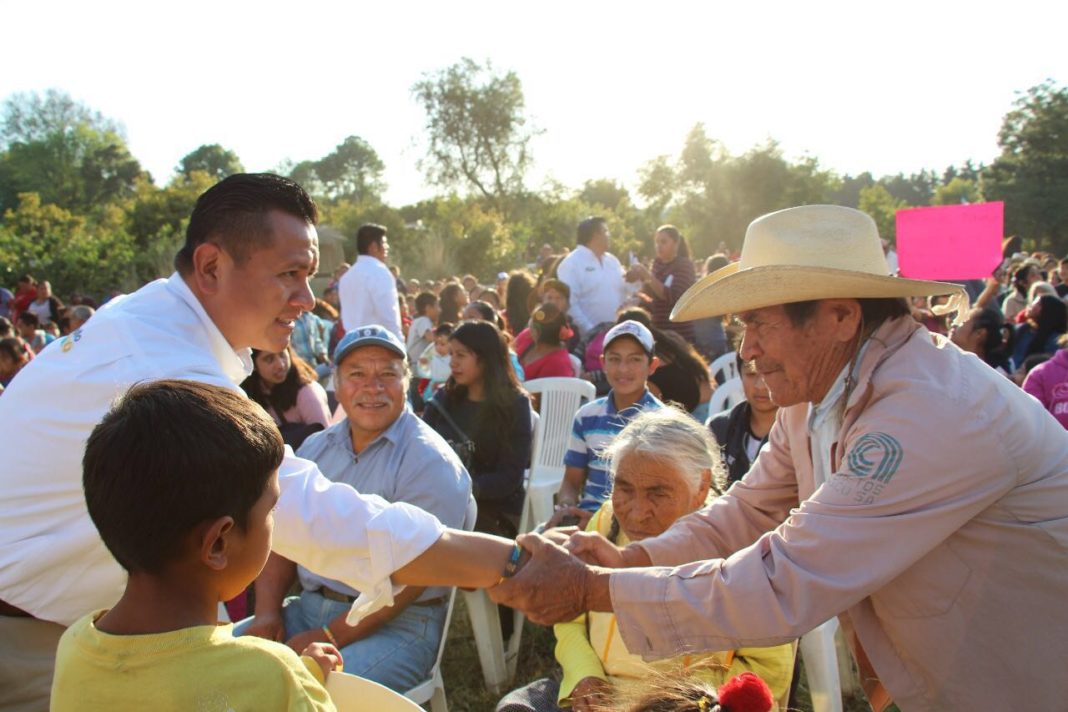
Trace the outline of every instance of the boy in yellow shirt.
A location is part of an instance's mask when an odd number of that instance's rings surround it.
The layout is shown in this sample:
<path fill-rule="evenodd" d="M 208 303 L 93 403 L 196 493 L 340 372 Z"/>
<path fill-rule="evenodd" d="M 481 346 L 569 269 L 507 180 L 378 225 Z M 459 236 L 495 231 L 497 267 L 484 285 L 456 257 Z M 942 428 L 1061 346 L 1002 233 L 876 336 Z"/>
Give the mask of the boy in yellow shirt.
<path fill-rule="evenodd" d="M 90 434 L 83 462 L 83 481 L 89 514 L 110 552 L 129 574 L 125 593 L 111 610 L 95 612 L 79 620 L 64 633 L 58 648 L 51 704 L 53 712 L 149 709 L 154 711 L 335 710 L 323 685 L 326 675 L 341 662 L 335 647 L 316 643 L 303 650 L 304 658 L 282 644 L 253 637 L 233 638 L 231 625 L 217 625 L 218 604 L 237 595 L 258 575 L 270 551 L 273 525 L 272 512 L 279 495 L 277 469 L 283 458 L 283 442 L 273 422 L 256 404 L 229 389 L 188 381 L 161 381 L 132 387 Z"/>

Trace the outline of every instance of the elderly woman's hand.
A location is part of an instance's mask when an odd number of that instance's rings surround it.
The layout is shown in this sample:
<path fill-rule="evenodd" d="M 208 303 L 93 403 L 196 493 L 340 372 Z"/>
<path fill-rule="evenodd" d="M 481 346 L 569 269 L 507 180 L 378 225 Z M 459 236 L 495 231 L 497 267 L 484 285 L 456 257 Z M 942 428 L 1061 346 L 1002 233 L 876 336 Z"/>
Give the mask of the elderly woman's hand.
<path fill-rule="evenodd" d="M 578 682 L 569 697 L 572 707 L 577 712 L 592 712 L 596 710 L 603 710 L 611 690 L 611 685 L 605 680 L 593 676 L 584 678 Z"/>
<path fill-rule="evenodd" d="M 530 558 L 515 576 L 487 591 L 492 601 L 518 609 L 534 622 L 543 625 L 550 625 L 571 620 L 588 610 L 611 610 L 607 576 L 600 575 L 578 559 L 572 556 L 562 547 L 537 534 L 524 534 L 516 541 L 530 553 Z"/>
<path fill-rule="evenodd" d="M 623 547 L 617 546 L 598 533 L 586 532 L 577 532 L 563 545 L 571 554 L 590 564 L 608 568 L 626 568 L 651 566 L 651 562 L 643 548 L 634 544 Z"/>

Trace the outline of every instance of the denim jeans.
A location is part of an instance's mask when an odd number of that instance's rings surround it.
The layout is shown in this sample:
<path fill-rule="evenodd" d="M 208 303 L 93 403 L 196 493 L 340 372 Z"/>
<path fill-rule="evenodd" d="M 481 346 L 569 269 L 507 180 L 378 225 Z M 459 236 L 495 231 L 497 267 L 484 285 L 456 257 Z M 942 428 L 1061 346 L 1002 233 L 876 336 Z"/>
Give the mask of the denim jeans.
<path fill-rule="evenodd" d="M 428 606 L 411 605 L 368 637 L 352 643 L 340 649 L 344 660 L 344 671 L 377 682 L 402 694 L 428 679 L 437 655 L 446 616 L 447 601 Z M 350 609 L 349 604 L 324 598 L 318 591 L 305 591 L 300 595 L 286 599 L 282 612 L 287 638 L 308 630 L 317 629 Z M 242 635 L 252 618 L 240 622 L 235 627 L 235 635 Z"/>

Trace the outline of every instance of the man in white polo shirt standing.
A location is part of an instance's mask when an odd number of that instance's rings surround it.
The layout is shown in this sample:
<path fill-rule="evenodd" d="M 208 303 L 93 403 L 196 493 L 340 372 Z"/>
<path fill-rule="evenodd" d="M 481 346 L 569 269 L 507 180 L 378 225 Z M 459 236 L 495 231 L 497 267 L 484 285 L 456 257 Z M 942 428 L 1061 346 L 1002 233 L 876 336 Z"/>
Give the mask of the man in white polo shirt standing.
<path fill-rule="evenodd" d="M 577 246 L 558 266 L 557 275 L 560 280 L 567 284 L 571 292 L 570 313 L 582 336 L 603 322 L 615 322 L 617 311 L 628 296 L 637 290 L 637 283 L 629 288 L 624 280 L 624 271 L 618 259 L 608 251 L 610 233 L 605 219 L 600 217 L 589 217 L 579 224 L 577 230 Z"/>
<path fill-rule="evenodd" d="M 276 352 L 287 348 L 296 318 L 314 305 L 308 281 L 318 264 L 317 208 L 300 186 L 280 176 L 237 174 L 224 180 L 198 197 L 172 277 L 152 282 L 133 294 L 112 300 L 86 324 L 44 352 L 21 371 L 0 400 L 0 513 L 0 711 L 47 710 L 56 645 L 65 626 L 94 610 L 108 608 L 118 600 L 126 583 L 123 570 L 107 551 L 89 517 L 82 488 L 82 461 L 87 437 L 116 399 L 135 383 L 170 378 L 193 380 L 234 389 L 252 370 L 250 347 Z M 364 592 L 365 612 L 393 603 L 393 584 L 489 586 L 499 581 L 513 543 L 492 537 L 445 529 L 434 516 L 413 506 L 360 495 L 350 485 L 329 482 L 313 463 L 288 453 L 279 470 L 280 498 L 276 509 L 273 549 L 283 556 Z"/>
<path fill-rule="evenodd" d="M 341 304 L 341 318 L 346 330 L 351 330 L 366 324 L 380 324 L 395 334 L 402 341 L 406 340 L 402 329 L 396 280 L 386 264 L 389 249 L 385 226 L 364 223 L 357 231 L 357 244 L 358 258 L 353 267 L 346 271 L 339 281 L 339 296 Z"/>

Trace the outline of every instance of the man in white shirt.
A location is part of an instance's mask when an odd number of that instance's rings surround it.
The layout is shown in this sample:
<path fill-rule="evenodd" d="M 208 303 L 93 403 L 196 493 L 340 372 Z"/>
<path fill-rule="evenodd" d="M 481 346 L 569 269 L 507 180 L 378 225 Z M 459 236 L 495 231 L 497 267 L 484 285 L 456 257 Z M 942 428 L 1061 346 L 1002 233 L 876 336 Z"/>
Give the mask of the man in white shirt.
<path fill-rule="evenodd" d="M 396 280 L 386 264 L 389 249 L 385 226 L 364 223 L 357 231 L 358 260 L 339 280 L 339 296 L 341 304 L 341 318 L 347 331 L 367 324 L 382 324 L 403 341 L 403 336 Z"/>
<path fill-rule="evenodd" d="M 89 322 L 32 361 L 6 391 L 0 404 L 0 449 L 6 461 L 0 471 L 0 643 L 0 710 L 46 710 L 56 645 L 64 626 L 94 610 L 112 606 L 122 593 L 126 577 L 103 544 L 88 515 L 82 488 L 81 462 L 87 436 L 116 398 L 137 382 L 168 378 L 194 380 L 235 389 L 252 370 L 250 347 L 277 352 L 287 347 L 297 316 L 314 305 L 308 281 L 318 267 L 317 208 L 299 185 L 278 176 L 235 174 L 198 197 L 187 231 L 186 244 L 175 258 L 176 273 L 108 303 Z M 327 481 L 313 464 L 289 453 L 279 470 L 281 493 L 275 516 L 274 551 L 365 593 L 357 607 L 365 613 L 393 602 L 394 584 L 489 586 L 497 582 L 513 544 L 501 539 L 445 529 L 433 516 L 413 506 L 360 495 L 352 487 Z"/>
<path fill-rule="evenodd" d="M 577 231 L 577 247 L 558 266 L 557 277 L 571 289 L 570 313 L 582 336 L 601 323 L 615 321 L 617 311 L 629 295 L 636 291 L 638 284 L 629 287 L 624 280 L 624 271 L 618 259 L 607 251 L 609 244 L 610 234 L 605 218 L 591 217 L 580 222 Z"/>

